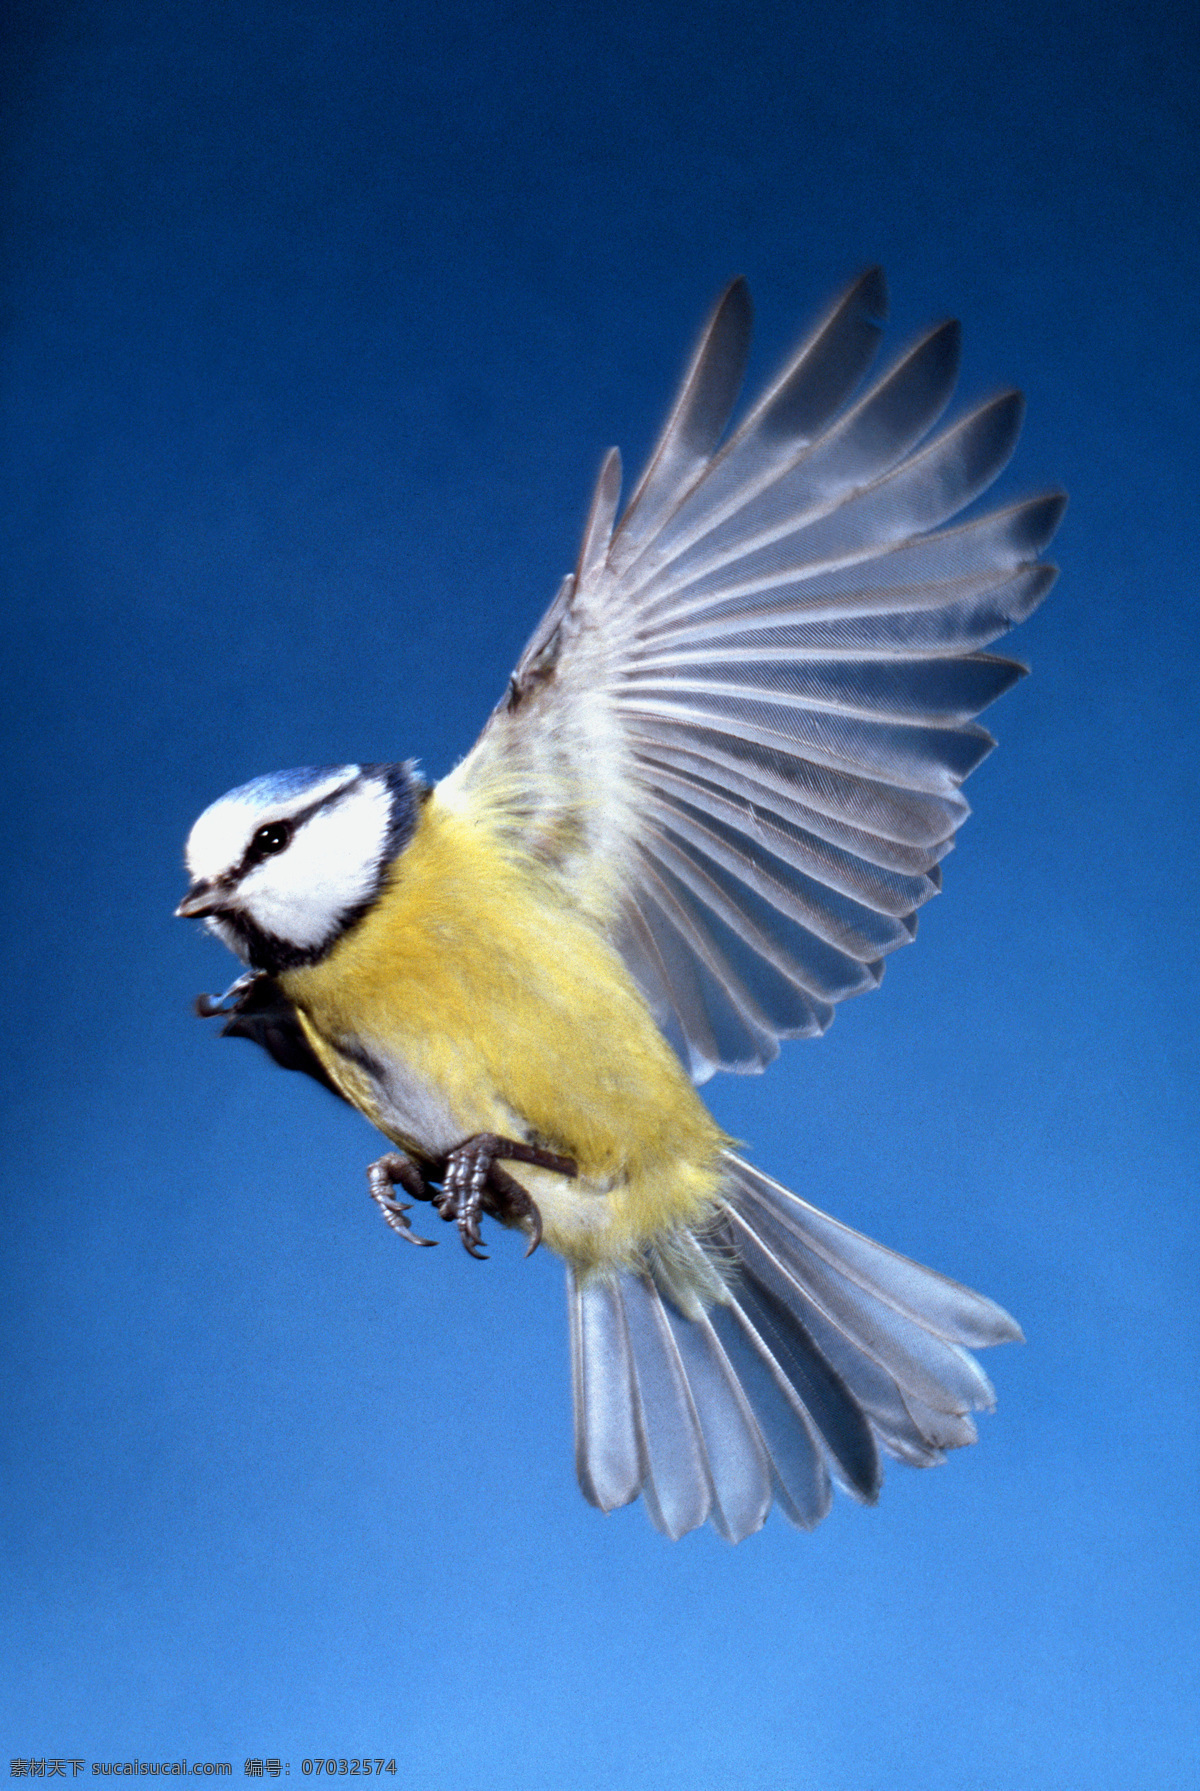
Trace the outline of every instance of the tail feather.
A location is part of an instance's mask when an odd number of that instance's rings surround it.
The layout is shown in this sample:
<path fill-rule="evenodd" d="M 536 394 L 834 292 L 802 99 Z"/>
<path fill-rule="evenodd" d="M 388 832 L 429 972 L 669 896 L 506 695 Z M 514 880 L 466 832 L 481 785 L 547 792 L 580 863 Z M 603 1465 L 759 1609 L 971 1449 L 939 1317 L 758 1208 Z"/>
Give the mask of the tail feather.
<path fill-rule="evenodd" d="M 748 1398 L 771 1469 L 771 1480 L 776 1500 L 792 1524 L 805 1530 L 815 1528 L 827 1513 L 832 1501 L 832 1486 L 827 1462 L 816 1428 L 782 1365 L 775 1359 L 742 1308 L 714 1307 L 708 1315 L 715 1333 Z"/>
<path fill-rule="evenodd" d="M 760 1171 L 729 1153 L 726 1158 L 735 1184 L 733 1203 L 738 1210 L 761 1212 L 792 1233 L 807 1255 L 818 1257 L 879 1302 L 915 1321 L 924 1331 L 967 1347 L 985 1347 L 1006 1341 L 1024 1341 L 1021 1329 L 1006 1311 L 985 1296 L 882 1245 L 826 1215 Z"/>
<path fill-rule="evenodd" d="M 686 1318 L 667 1300 L 661 1301 L 691 1392 L 706 1453 L 713 1498 L 709 1521 L 726 1540 L 734 1542 L 762 1526 L 772 1501 L 772 1466 L 752 1411 L 739 1380 L 717 1338 L 708 1315 L 701 1312 L 695 1320 Z"/>
<path fill-rule="evenodd" d="M 768 1286 L 748 1274 L 736 1291 L 729 1313 L 756 1351 L 785 1377 L 785 1391 L 805 1414 L 824 1448 L 835 1478 L 858 1499 L 869 1504 L 876 1500 L 881 1482 L 879 1455 L 870 1425 L 846 1382 L 821 1352 L 781 1298 Z"/>
<path fill-rule="evenodd" d="M 593 1279 L 582 1286 L 569 1274 L 575 1390 L 577 1465 L 581 1487 L 589 1501 L 607 1511 L 630 1502 L 642 1491 L 655 1526 L 674 1539 L 708 1519 L 731 1542 L 762 1526 L 772 1501 L 771 1468 L 751 1407 L 704 1314 L 690 1321 L 666 1301 L 650 1276 L 626 1272 L 609 1281 Z"/>
<path fill-rule="evenodd" d="M 576 1425 L 576 1469 L 581 1488 L 587 1500 L 608 1512 L 637 1498 L 645 1477 L 644 1453 L 635 1401 L 632 1356 L 620 1286 L 597 1280 L 581 1290 L 569 1269 L 574 1406 Z"/>
<path fill-rule="evenodd" d="M 944 1450 L 930 1440 L 935 1422 L 943 1416 L 910 1395 L 906 1395 L 889 1369 L 859 1348 L 814 1305 L 808 1305 L 804 1314 L 804 1326 L 816 1347 L 853 1390 L 853 1395 L 884 1449 L 915 1466 L 933 1465 L 943 1457 Z M 914 1408 L 929 1415 L 926 1424 L 914 1417 Z M 963 1442 L 975 1439 L 964 1435 Z"/>
<path fill-rule="evenodd" d="M 734 1209 L 731 1224 L 739 1258 L 754 1281 L 771 1290 L 788 1309 L 820 1314 L 840 1332 L 854 1353 L 887 1368 L 904 1392 L 909 1392 L 937 1410 L 959 1413 L 974 1409 L 992 1409 L 995 1391 L 972 1356 L 867 1294 L 796 1244 L 789 1250 L 785 1234 L 764 1215 L 756 1214 L 752 1222 Z"/>
<path fill-rule="evenodd" d="M 649 1276 L 626 1275 L 620 1283 L 634 1357 L 633 1393 L 646 1466 L 643 1493 L 651 1519 L 662 1532 L 675 1539 L 703 1523 L 713 1509 L 713 1481 L 691 1387 L 664 1311 L 661 1296 Z"/>
<path fill-rule="evenodd" d="M 966 1348 L 1021 1338 L 1015 1322 L 994 1303 L 832 1220 L 731 1154 L 722 1222 L 714 1236 L 682 1239 L 670 1262 L 648 1255 L 645 1266 L 579 1282 L 569 1270 L 577 1468 L 584 1495 L 606 1512 L 644 1495 L 654 1525 L 674 1539 L 708 1520 L 730 1542 L 761 1528 L 773 1498 L 793 1524 L 811 1529 L 831 1505 L 831 1475 L 860 1502 L 875 1502 L 882 1480 L 878 1449 L 916 1466 L 930 1466 L 977 1437 L 970 1412 L 994 1405 L 992 1387 Z M 714 1261 L 728 1281 L 723 1299 L 712 1301 Z M 696 1297 L 686 1298 L 687 1264 L 694 1257 Z"/>

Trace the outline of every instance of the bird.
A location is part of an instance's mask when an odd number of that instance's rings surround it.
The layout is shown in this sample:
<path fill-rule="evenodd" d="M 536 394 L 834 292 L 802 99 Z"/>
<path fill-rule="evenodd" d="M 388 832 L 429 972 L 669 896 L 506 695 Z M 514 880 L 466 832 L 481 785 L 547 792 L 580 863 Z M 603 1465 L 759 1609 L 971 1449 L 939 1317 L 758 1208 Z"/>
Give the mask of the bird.
<path fill-rule="evenodd" d="M 879 1498 L 884 1454 L 923 1468 L 977 1439 L 973 1413 L 994 1408 L 994 1391 L 972 1351 L 1022 1337 L 1018 1323 L 993 1301 L 847 1227 L 754 1166 L 713 1119 L 697 1090 L 715 1071 L 760 1072 L 789 1040 L 823 1034 L 840 1002 L 878 985 L 889 953 L 910 940 L 968 808 L 959 787 L 995 743 L 975 718 L 1027 669 L 983 650 L 1036 609 L 1057 574 L 1042 558 L 1067 501 L 1055 490 L 961 518 L 1009 461 L 1022 424 L 1023 397 L 1008 389 L 944 426 L 962 352 L 957 322 L 938 323 L 872 380 L 888 305 L 883 272 L 870 267 L 845 289 L 735 426 L 753 317 L 745 280 L 727 286 L 704 329 L 648 465 L 623 506 L 620 454 L 604 458 L 578 553 L 472 750 L 435 784 L 411 760 L 310 767 L 255 778 L 209 805 L 188 836 L 182 917 L 201 920 L 247 967 L 222 997 L 199 997 L 197 1009 L 358 1108 L 391 1145 L 368 1170 L 368 1191 L 394 1234 L 420 1246 L 412 1202 L 425 1202 L 480 1257 L 488 1218 L 566 1261 L 577 1477 L 586 1499 L 606 1513 L 642 1498 L 653 1525 L 673 1540 L 707 1522 L 730 1543 L 760 1530 L 773 1506 L 804 1530 L 827 1515 L 835 1484 L 863 1505 Z"/>

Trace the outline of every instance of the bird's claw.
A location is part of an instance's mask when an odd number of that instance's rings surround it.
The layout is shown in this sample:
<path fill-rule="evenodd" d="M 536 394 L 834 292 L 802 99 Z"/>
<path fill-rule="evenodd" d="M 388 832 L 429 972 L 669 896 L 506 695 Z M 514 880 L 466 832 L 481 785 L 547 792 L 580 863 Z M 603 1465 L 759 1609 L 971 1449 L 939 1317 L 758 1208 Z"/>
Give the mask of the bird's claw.
<path fill-rule="evenodd" d="M 387 1154 L 370 1165 L 367 1172 L 369 1193 L 389 1227 L 406 1242 L 423 1247 L 435 1247 L 436 1240 L 425 1239 L 414 1231 L 408 1218 L 409 1205 L 394 1200 L 389 1189 L 398 1185 L 418 1199 L 427 1200 L 431 1197 L 419 1168 L 407 1157 L 397 1152 Z"/>
<path fill-rule="evenodd" d="M 483 1241 L 478 1221 L 482 1210 L 481 1203 L 468 1195 L 455 1197 L 443 1195 L 434 1201 L 441 1217 L 448 1222 L 457 1222 L 461 1242 L 466 1252 L 477 1260 L 486 1261 L 488 1257 L 481 1247 Z"/>
<path fill-rule="evenodd" d="M 522 1219 L 527 1221 L 530 1240 L 525 1253 L 527 1259 L 537 1249 L 542 1240 L 543 1228 L 540 1210 L 525 1188 L 497 1164 L 493 1164 L 490 1174 L 490 1183 L 504 1202 L 505 1211 L 496 1215 L 511 1222 Z"/>
<path fill-rule="evenodd" d="M 494 1135 L 484 1134 L 467 1140 L 448 1155 L 442 1177 L 443 1191 L 434 1201 L 443 1220 L 457 1222 L 461 1242 L 466 1251 L 478 1260 L 488 1260 L 481 1248 L 482 1238 L 480 1228 L 485 1188 L 494 1170 L 496 1153 L 493 1147 L 500 1142 Z"/>
<path fill-rule="evenodd" d="M 424 1247 L 435 1247 L 436 1240 L 427 1239 L 415 1232 L 407 1215 L 410 1209 L 408 1203 L 399 1203 L 386 1196 L 374 1196 L 385 1221 L 396 1234 L 413 1245 Z"/>
<path fill-rule="evenodd" d="M 456 1223 L 464 1249 L 477 1260 L 487 1260 L 479 1222 L 485 1213 L 508 1225 L 523 1224 L 529 1238 L 526 1256 L 532 1255 L 543 1239 L 541 1211 L 526 1189 L 500 1165 L 498 1159 L 521 1161 L 573 1178 L 578 1174 L 575 1160 L 488 1132 L 470 1137 L 448 1154 L 441 1175 L 442 1189 L 431 1189 L 417 1163 L 401 1152 L 389 1152 L 368 1167 L 368 1190 L 388 1226 L 408 1243 L 429 1247 L 435 1242 L 416 1235 L 407 1216 L 410 1207 L 392 1197 L 391 1189 L 398 1185 L 414 1199 L 431 1202 L 443 1220 Z"/>
<path fill-rule="evenodd" d="M 573 1159 L 486 1132 L 465 1140 L 448 1155 L 443 1175 L 443 1193 L 434 1200 L 443 1219 L 456 1221 L 464 1248 L 477 1260 L 488 1260 L 481 1250 L 480 1218 L 485 1212 L 507 1225 L 525 1222 L 530 1241 L 525 1255 L 531 1255 L 542 1241 L 543 1229 L 540 1211 L 526 1189 L 498 1164 L 500 1158 L 525 1162 L 574 1178 L 578 1168 Z"/>
<path fill-rule="evenodd" d="M 193 1005 L 195 1013 L 202 1018 L 227 1017 L 238 1013 L 246 997 L 254 986 L 264 980 L 262 972 L 248 971 L 241 975 L 220 995 L 201 994 L 195 997 Z"/>

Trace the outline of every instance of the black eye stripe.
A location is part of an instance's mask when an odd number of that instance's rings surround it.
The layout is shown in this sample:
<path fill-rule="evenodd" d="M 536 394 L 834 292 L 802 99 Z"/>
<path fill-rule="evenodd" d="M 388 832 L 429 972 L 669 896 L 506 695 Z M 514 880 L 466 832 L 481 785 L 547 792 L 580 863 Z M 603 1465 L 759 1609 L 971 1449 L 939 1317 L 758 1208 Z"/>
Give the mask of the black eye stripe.
<path fill-rule="evenodd" d="M 359 781 L 356 777 L 350 783 L 340 786 L 291 816 L 265 823 L 256 830 L 235 873 L 235 879 L 239 879 L 266 859 L 283 851 L 291 842 L 299 828 L 321 811 L 337 806 Z"/>
<path fill-rule="evenodd" d="M 296 822 L 292 819 L 282 819 L 262 824 L 253 834 L 237 873 L 239 877 L 266 859 L 283 851 L 290 843 L 296 831 Z"/>
<path fill-rule="evenodd" d="M 355 778 L 320 797 L 310 805 L 285 818 L 263 824 L 254 833 L 235 875 L 239 878 L 269 857 L 283 851 L 295 836 L 300 827 L 321 811 L 336 807 L 361 781 L 362 771 Z"/>
<path fill-rule="evenodd" d="M 302 827 L 319 813 L 336 808 L 366 781 L 376 781 L 383 785 L 390 806 L 381 863 L 389 863 L 407 844 L 414 830 L 419 810 L 431 793 L 429 786 L 419 776 L 413 763 L 399 764 L 372 764 L 359 767 L 355 777 L 318 798 L 309 805 L 277 820 L 263 823 L 252 835 L 239 864 L 221 880 L 231 887 L 266 859 L 284 851 Z"/>

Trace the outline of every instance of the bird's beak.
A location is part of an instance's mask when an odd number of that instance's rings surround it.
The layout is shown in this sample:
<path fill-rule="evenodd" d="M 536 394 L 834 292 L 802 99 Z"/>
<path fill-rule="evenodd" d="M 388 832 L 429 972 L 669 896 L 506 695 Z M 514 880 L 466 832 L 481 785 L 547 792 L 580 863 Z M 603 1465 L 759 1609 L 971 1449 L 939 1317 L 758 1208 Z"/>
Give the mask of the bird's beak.
<path fill-rule="evenodd" d="M 197 880 L 189 889 L 175 911 L 175 916 L 185 918 L 200 918 L 208 916 L 218 911 L 219 904 L 213 884 L 206 880 Z"/>

